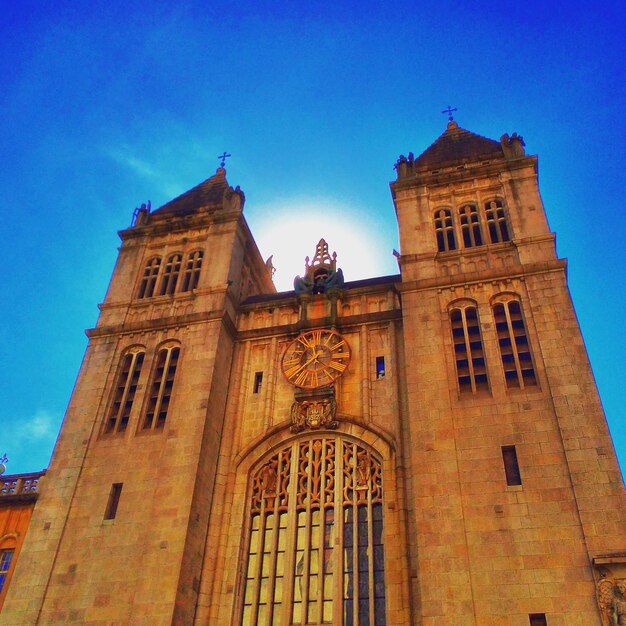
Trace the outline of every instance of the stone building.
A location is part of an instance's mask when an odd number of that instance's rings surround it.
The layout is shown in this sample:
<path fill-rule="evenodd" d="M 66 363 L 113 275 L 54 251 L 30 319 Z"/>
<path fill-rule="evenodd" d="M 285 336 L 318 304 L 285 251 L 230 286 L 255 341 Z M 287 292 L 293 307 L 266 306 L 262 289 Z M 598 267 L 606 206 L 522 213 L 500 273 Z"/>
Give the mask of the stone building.
<path fill-rule="evenodd" d="M 419 156 L 400 157 L 391 190 L 399 226 L 399 274 L 351 282 L 341 273 L 341 261 L 322 239 L 291 292 L 277 293 L 243 216 L 244 192 L 228 185 L 225 169 L 155 211 L 143 206 L 121 236 L 120 253 L 97 325 L 89 331 L 89 344 L 2 613 L 2 624 L 234 625 L 601 626 L 626 623 L 626 510 L 622 480 L 567 287 L 565 260 L 558 258 L 537 186 L 537 157 L 526 155 L 521 137 L 504 135 L 498 143 L 462 129 L 452 119 L 444 133 Z"/>

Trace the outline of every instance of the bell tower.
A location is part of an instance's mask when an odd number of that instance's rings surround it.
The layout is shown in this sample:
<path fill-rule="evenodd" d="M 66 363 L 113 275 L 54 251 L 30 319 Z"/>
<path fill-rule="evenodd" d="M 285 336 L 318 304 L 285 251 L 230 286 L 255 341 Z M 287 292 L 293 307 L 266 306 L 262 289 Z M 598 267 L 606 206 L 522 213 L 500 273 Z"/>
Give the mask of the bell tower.
<path fill-rule="evenodd" d="M 595 586 L 609 578 L 614 584 L 625 575 L 626 513 L 622 480 L 566 282 L 566 261 L 556 256 L 554 234 L 550 232 L 538 188 L 537 157 L 526 155 L 523 139 L 515 133 L 494 141 L 463 129 L 451 118 L 444 133 L 419 156 L 401 156 L 396 164 L 397 180 L 391 183 L 401 242 L 402 296 L 408 422 L 410 524 L 417 539 L 412 549 L 414 602 L 425 623 L 506 624 L 544 624 L 547 615 L 557 611 L 568 623 L 601 625 Z"/>
<path fill-rule="evenodd" d="M 19 625 L 39 623 L 166 623 L 191 624 L 195 612 L 221 437 L 232 353 L 237 303 L 247 296 L 275 291 L 267 266 L 263 263 L 242 213 L 245 194 L 227 183 L 225 169 L 221 166 L 214 176 L 153 212 L 145 205 L 136 211 L 132 226 L 120 232 L 122 246 L 96 327 L 87 331 L 89 343 L 47 475 L 49 480 L 30 524 L 28 540 L 18 562 L 10 596 L 4 607 L 1 623 Z"/>

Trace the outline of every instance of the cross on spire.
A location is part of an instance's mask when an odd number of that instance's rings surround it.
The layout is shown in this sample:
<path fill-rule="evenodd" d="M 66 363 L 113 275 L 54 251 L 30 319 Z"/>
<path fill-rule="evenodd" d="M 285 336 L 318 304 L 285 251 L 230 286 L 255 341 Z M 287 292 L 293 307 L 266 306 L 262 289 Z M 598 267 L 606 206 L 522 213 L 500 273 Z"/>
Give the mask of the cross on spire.
<path fill-rule="evenodd" d="M 448 117 L 449 121 L 454 121 L 452 113 L 459 110 L 457 108 L 453 108 L 449 105 L 447 108 L 442 111 L 442 114 L 448 114 L 449 118 Z"/>
<path fill-rule="evenodd" d="M 232 155 L 224 151 L 223 154 L 217 156 L 219 157 L 216 158 L 221 159 L 220 167 L 223 168 L 225 167 L 225 159 L 232 156 Z"/>

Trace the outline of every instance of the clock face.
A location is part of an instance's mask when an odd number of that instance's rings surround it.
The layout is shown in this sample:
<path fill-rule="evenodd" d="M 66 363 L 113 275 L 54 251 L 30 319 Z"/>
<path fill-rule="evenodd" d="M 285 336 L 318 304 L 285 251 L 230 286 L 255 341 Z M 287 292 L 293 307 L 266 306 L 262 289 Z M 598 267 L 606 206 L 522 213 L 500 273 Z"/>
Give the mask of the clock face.
<path fill-rule="evenodd" d="M 312 330 L 301 334 L 287 348 L 282 359 L 282 371 L 289 382 L 300 388 L 315 388 L 327 386 L 334 382 L 346 369 L 350 361 L 350 348 L 346 340 L 333 330 Z"/>

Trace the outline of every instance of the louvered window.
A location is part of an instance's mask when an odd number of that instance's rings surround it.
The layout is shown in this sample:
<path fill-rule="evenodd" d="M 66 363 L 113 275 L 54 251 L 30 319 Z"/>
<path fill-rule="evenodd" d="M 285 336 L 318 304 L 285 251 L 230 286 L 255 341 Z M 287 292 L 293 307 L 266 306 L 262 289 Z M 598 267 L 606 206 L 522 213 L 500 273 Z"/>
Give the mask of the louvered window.
<path fill-rule="evenodd" d="M 155 367 L 152 376 L 147 403 L 146 411 L 143 423 L 143 429 L 162 429 L 167 418 L 180 350 L 179 346 L 169 346 L 158 350 Z"/>
<path fill-rule="evenodd" d="M 493 305 L 493 309 L 499 345 L 506 383 L 509 388 L 521 388 L 536 385 L 537 381 L 532 359 L 531 351 L 525 326 L 520 302 L 514 299 L 506 299 L 505 301 L 497 302 Z"/>
<path fill-rule="evenodd" d="M 104 426 L 104 434 L 125 432 L 136 392 L 145 354 L 143 348 L 135 348 L 130 350 L 122 357 L 112 403 L 107 415 Z"/>
<path fill-rule="evenodd" d="M 477 308 L 473 305 L 469 304 L 464 306 L 456 306 L 450 310 L 450 319 L 453 339 L 455 362 L 460 393 L 475 393 L 482 389 L 488 389 L 488 379 Z"/>

